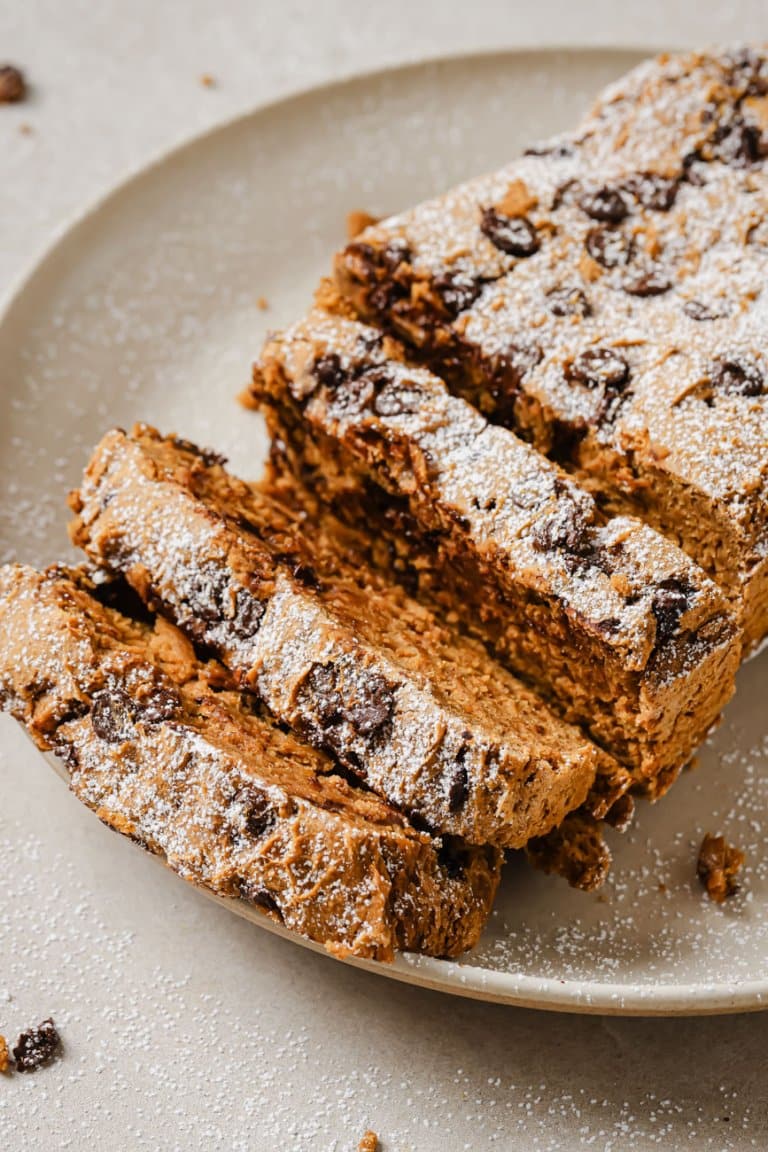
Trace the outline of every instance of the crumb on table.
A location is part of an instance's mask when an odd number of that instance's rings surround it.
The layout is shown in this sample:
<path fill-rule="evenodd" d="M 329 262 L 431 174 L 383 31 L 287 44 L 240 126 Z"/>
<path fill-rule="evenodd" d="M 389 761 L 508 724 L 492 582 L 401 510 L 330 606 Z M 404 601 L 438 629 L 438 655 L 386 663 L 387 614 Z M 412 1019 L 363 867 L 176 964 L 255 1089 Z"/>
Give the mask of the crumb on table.
<path fill-rule="evenodd" d="M 367 1130 L 358 1144 L 358 1152 L 378 1152 L 379 1144 L 377 1134 L 371 1130 Z"/>
<path fill-rule="evenodd" d="M 354 239 L 367 228 L 378 223 L 381 218 L 362 211 L 352 211 L 347 214 L 346 223 L 347 238 L 350 240 Z"/>
<path fill-rule="evenodd" d="M 269 303 L 266 297 L 262 295 L 257 298 L 256 303 L 258 309 L 262 311 L 266 311 L 269 307 Z"/>
<path fill-rule="evenodd" d="M 700 846 L 697 864 L 697 874 L 710 899 L 718 903 L 723 902 L 738 891 L 739 885 L 736 877 L 745 860 L 744 852 L 728 844 L 723 836 L 717 836 L 707 833 Z"/>
<path fill-rule="evenodd" d="M 211 73 L 205 73 L 201 75 L 200 80 L 201 85 L 206 88 L 213 88 L 217 86 L 216 78 Z"/>
<path fill-rule="evenodd" d="M 26 83 L 22 72 L 13 65 L 0 66 L 0 103 L 13 103 L 22 101 L 26 94 Z"/>
<path fill-rule="evenodd" d="M 9 1072 L 9 1052 L 7 1042 L 4 1036 L 0 1035 L 0 1074 Z"/>
<path fill-rule="evenodd" d="M 48 1018 L 36 1027 L 27 1030 L 21 1033 L 13 1050 L 13 1055 L 16 1065 L 18 1072 L 34 1071 L 51 1060 L 60 1048 L 61 1043 L 59 1035 L 52 1019 Z"/>

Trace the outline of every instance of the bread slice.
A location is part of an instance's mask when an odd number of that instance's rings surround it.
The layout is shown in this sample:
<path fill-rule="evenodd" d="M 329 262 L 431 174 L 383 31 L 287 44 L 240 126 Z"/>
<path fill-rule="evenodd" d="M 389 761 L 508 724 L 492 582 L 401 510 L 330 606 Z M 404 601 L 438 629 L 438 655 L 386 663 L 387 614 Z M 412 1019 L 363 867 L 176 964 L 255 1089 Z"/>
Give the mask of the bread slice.
<path fill-rule="evenodd" d="M 419 590 L 439 599 L 555 705 L 623 763 L 651 795 L 661 794 L 701 741 L 731 695 L 740 654 L 740 633 L 722 592 L 682 550 L 635 518 L 603 518 L 592 497 L 559 469 L 508 430 L 493 425 L 429 371 L 408 366 L 396 344 L 356 321 L 318 311 L 268 342 L 254 373 L 252 396 L 266 411 L 276 468 L 286 467 L 342 514 L 370 526 L 390 541 Z"/>
<path fill-rule="evenodd" d="M 617 765 L 576 730 L 553 716 L 539 698 L 492 660 L 481 645 L 446 629 L 434 614 L 362 564 L 345 558 L 317 527 L 228 475 L 218 459 L 143 426 L 131 433 L 110 432 L 98 446 L 73 503 L 72 539 L 100 566 L 123 575 L 149 605 L 165 613 L 198 644 L 215 653 L 265 703 L 277 719 L 333 755 L 349 771 L 428 829 L 507 847 L 520 847 L 551 830 L 585 801 L 599 770 L 622 779 Z"/>
<path fill-rule="evenodd" d="M 25 724 L 40 747 L 53 750 L 66 765 L 73 793 L 107 824 L 162 857 L 180 876 L 221 896 L 245 899 L 276 921 L 337 953 L 390 961 L 398 948 L 442 956 L 456 956 L 476 943 L 488 915 L 500 875 L 501 853 L 418 832 L 390 805 L 342 778 L 333 762 L 259 713 L 254 700 L 234 690 L 222 666 L 200 662 L 188 641 L 169 622 L 131 619 L 98 601 L 84 576 L 55 568 L 42 573 L 18 565 L 0 569 L 0 704 Z"/>
<path fill-rule="evenodd" d="M 744 628 L 747 650 L 768 633 L 768 305 L 764 287 L 768 273 L 768 48 L 761 45 L 719 52 L 660 56 L 609 88 L 577 130 L 541 145 L 499 170 L 368 229 L 339 255 L 335 267 L 336 285 L 362 318 L 375 319 L 407 341 L 460 393 L 495 422 L 510 427 L 572 471 L 613 511 L 637 514 L 678 543 L 725 589 Z"/>

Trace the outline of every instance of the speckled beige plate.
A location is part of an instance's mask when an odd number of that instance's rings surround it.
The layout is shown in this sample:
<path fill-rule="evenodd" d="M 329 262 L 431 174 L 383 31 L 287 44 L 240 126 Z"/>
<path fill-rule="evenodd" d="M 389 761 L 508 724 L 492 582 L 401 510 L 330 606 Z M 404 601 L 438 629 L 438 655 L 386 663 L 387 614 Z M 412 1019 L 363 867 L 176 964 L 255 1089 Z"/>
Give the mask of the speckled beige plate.
<path fill-rule="evenodd" d="M 350 209 L 392 212 L 465 177 L 502 163 L 528 141 L 568 125 L 603 84 L 633 64 L 638 57 L 616 52 L 486 56 L 412 68 L 330 87 L 269 107 L 195 141 L 143 172 L 74 224 L 13 296 L 0 323 L 0 554 L 41 564 L 67 554 L 63 492 L 75 483 L 89 449 L 108 426 L 144 419 L 223 449 L 240 475 L 257 477 L 266 442 L 259 418 L 240 409 L 234 400 L 268 326 L 278 326 L 300 314 L 344 233 L 344 217 Z M 634 1014 L 684 1014 L 758 1009 L 768 1003 L 768 741 L 763 710 L 768 682 L 768 654 L 742 669 L 738 694 L 718 732 L 662 805 L 641 807 L 632 832 L 615 838 L 614 874 L 600 895 L 583 895 L 514 861 L 508 866 L 494 915 L 479 948 L 458 963 L 403 956 L 392 966 L 364 965 L 387 976 L 463 995 L 551 1009 Z M 748 853 L 742 893 L 722 909 L 705 900 L 695 878 L 696 847 L 706 830 L 720 830 Z M 115 839 L 104 833 L 99 878 L 114 876 Z M 17 756 L 35 757 L 2 718 L 0 740 Z M 225 902 L 263 928 L 281 930 L 241 903 Z M 52 779 L 50 808 L 77 803 Z M 146 870 L 122 871 L 122 887 L 146 885 Z"/>

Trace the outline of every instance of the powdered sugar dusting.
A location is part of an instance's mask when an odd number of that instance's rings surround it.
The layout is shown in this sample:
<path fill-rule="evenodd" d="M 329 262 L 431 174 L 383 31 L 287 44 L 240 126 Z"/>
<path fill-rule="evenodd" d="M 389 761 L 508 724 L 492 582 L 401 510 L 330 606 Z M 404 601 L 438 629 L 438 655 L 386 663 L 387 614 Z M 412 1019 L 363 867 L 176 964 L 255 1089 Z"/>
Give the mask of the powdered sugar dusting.
<path fill-rule="evenodd" d="M 11 721 L 0 716 L 0 1030 L 8 1036 L 51 1013 L 62 1031 L 66 1054 L 60 1064 L 0 1085 L 0 1144 L 15 1149 L 21 1138 L 43 1150 L 109 1146 L 175 1152 L 194 1147 L 346 1152 L 370 1126 L 381 1135 L 384 1152 L 520 1147 L 643 1150 L 687 1145 L 726 1151 L 766 1145 L 764 1020 L 628 1021 L 564 1018 L 456 1001 L 368 976 L 268 935 L 215 907 L 82 810 Z M 341 235 L 341 220 L 352 205 L 388 211 L 501 161 L 534 133 L 547 134 L 624 60 L 568 55 L 428 67 L 299 105 L 287 120 L 250 119 L 244 128 L 197 145 L 179 173 L 157 171 L 130 192 L 110 218 L 94 224 L 45 276 L 0 335 L 3 357 L 1 556 L 41 563 L 64 554 L 63 486 L 76 483 L 88 453 L 107 425 L 146 418 L 228 451 L 239 474 L 257 476 L 263 453 L 256 420 L 235 414 L 231 401 L 262 338 L 253 292 L 269 296 L 269 324 L 282 325 L 301 312 Z M 659 908 L 664 908 L 668 965 L 684 1000 L 687 979 L 726 989 L 736 957 L 752 955 L 754 976 L 764 972 L 764 949 L 752 934 L 762 929 L 768 889 L 754 865 L 764 853 L 763 756 L 759 749 L 764 658 L 743 670 L 740 697 L 715 745 L 735 758 L 726 766 L 713 754 L 675 786 L 680 801 L 640 810 L 642 834 L 617 839 L 617 883 L 660 857 L 680 881 L 668 897 L 654 892 L 650 873 L 642 874 L 642 900 L 628 909 L 639 948 L 627 977 L 608 968 L 607 957 L 625 931 L 620 916 L 605 935 L 590 926 L 606 907 L 543 877 L 519 883 L 511 871 L 499 915 L 513 926 L 545 916 L 533 950 L 506 954 L 524 974 L 553 952 L 553 928 L 579 919 L 584 936 L 578 962 L 586 970 L 591 933 L 597 960 L 591 973 L 616 976 L 629 1003 Z M 711 908 L 690 879 L 697 836 L 714 823 L 713 796 L 723 805 L 715 826 L 751 851 L 745 889 L 736 910 Z M 674 932 L 694 917 L 701 948 L 674 953 Z M 104 303 L 74 330 L 86 296 Z M 154 266 L 154 294 L 145 294 L 145 264 Z M 742 797 L 738 828 L 730 824 L 735 797 Z"/>

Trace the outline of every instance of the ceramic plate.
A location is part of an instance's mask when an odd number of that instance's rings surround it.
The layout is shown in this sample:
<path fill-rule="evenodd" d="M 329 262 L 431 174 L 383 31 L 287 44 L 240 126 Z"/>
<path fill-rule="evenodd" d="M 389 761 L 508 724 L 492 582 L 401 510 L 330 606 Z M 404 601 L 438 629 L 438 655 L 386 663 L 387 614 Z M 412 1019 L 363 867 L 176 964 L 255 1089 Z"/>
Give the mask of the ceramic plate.
<path fill-rule="evenodd" d="M 258 478 L 266 449 L 260 418 L 235 403 L 267 328 L 287 323 L 302 313 L 344 234 L 344 218 L 351 209 L 388 214 L 508 159 L 527 142 L 567 126 L 600 87 L 637 61 L 628 53 L 544 52 L 455 60 L 365 77 L 273 105 L 197 139 L 139 174 L 76 222 L 15 293 L 0 322 L 0 553 L 39 564 L 67 555 L 64 496 L 104 429 L 142 419 L 225 451 L 236 473 Z M 764 715 L 768 654 L 746 664 L 724 722 L 663 804 L 640 806 L 632 831 L 611 837 L 616 864 L 602 892 L 585 896 L 513 859 L 507 868 L 494 914 L 479 947 L 456 964 L 402 955 L 393 966 L 364 964 L 383 975 L 467 996 L 553 1009 L 634 1014 L 702 1013 L 757 1009 L 768 1003 L 768 742 Z M 721 831 L 748 854 L 742 892 L 722 909 L 705 899 L 695 877 L 696 847 L 707 830 Z M 3 716 L 0 737 L 22 775 L 36 755 Z M 117 838 L 103 832 L 93 884 L 114 884 Z M 51 774 L 43 795 L 48 814 L 78 805 Z M 141 900 L 147 869 L 122 869 L 116 889 Z M 23 808 L 19 792 L 3 779 L 0 800 L 6 815 Z M 281 930 L 242 904 L 226 904 L 271 931 Z M 80 846 L 75 838 L 67 847 L 76 865 Z"/>

